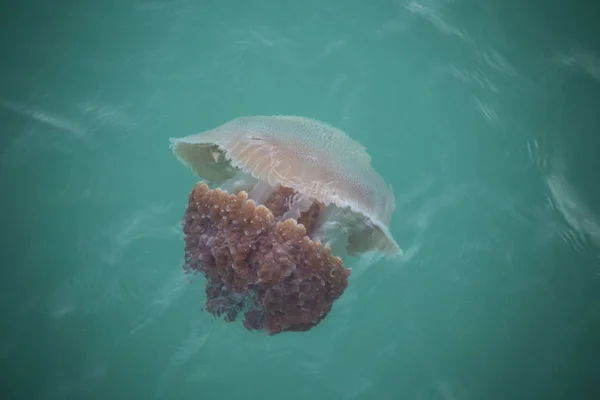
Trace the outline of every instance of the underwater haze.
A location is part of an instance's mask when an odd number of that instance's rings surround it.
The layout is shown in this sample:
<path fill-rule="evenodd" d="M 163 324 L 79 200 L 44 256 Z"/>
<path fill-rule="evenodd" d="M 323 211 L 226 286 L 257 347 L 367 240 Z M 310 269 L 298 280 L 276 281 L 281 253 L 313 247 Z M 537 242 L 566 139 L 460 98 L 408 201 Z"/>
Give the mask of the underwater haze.
<path fill-rule="evenodd" d="M 244 399 L 583 400 L 600 398 L 600 87 L 600 36 L 596 24 L 600 15 L 594 2 L 491 1 L 457 0 L 295 1 L 255 0 L 59 1 L 24 0 L 0 5 L 0 110 L 1 264 L 0 393 L 1 399 L 180 399 L 225 400 Z M 207 131 L 239 116 L 294 115 L 321 120 L 340 129 L 368 150 L 373 167 L 394 190 L 396 207 L 391 219 L 391 234 L 405 253 L 396 259 L 371 258 L 355 265 L 347 287 L 324 320 L 309 331 L 274 334 L 247 330 L 240 321 L 227 322 L 205 311 L 204 278 L 185 275 L 182 223 L 190 192 L 199 179 L 171 152 L 169 139 Z"/>

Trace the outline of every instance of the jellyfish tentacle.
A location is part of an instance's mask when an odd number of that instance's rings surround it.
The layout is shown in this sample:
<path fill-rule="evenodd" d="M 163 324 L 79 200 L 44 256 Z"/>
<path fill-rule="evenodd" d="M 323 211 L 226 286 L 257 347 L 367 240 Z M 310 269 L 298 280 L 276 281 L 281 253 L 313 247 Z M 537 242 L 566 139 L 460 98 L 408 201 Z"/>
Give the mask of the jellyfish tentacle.
<path fill-rule="evenodd" d="M 303 213 L 309 210 L 313 203 L 313 200 L 309 197 L 296 192 L 294 195 L 288 198 L 287 211 L 283 214 L 282 219 L 283 220 L 290 218 L 297 220 L 301 215 Z"/>
<path fill-rule="evenodd" d="M 267 200 L 277 189 L 273 187 L 265 180 L 259 180 L 250 191 L 248 194 L 248 198 L 254 200 L 257 205 L 264 204 Z"/>
<path fill-rule="evenodd" d="M 250 174 L 240 170 L 238 170 L 236 174 L 232 177 L 221 184 L 218 187 L 229 192 L 235 194 L 241 191 L 249 192 L 256 184 L 259 181 Z"/>

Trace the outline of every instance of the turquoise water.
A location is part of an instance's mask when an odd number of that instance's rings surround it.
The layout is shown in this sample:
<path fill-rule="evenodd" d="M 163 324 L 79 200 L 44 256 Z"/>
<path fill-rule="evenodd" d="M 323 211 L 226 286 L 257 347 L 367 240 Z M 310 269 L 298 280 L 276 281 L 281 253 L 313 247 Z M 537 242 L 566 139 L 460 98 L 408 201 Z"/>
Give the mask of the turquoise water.
<path fill-rule="evenodd" d="M 581 4 L 421 0 L 361 2 L 192 1 L 18 2 L 0 11 L 0 180 L 3 202 L 0 355 L 3 399 L 447 399 L 599 399 L 600 357 L 600 192 L 597 187 L 600 68 L 595 8 Z M 203 280 L 189 281 L 183 273 L 183 239 L 179 223 L 196 178 L 169 152 L 168 138 L 204 131 L 240 115 L 292 114 L 316 118 L 337 126 L 369 149 L 375 169 L 394 187 L 397 204 L 391 231 L 406 254 L 399 261 L 382 261 L 352 276 L 348 289 L 325 320 L 310 332 L 266 336 L 214 318 L 204 311 Z"/>

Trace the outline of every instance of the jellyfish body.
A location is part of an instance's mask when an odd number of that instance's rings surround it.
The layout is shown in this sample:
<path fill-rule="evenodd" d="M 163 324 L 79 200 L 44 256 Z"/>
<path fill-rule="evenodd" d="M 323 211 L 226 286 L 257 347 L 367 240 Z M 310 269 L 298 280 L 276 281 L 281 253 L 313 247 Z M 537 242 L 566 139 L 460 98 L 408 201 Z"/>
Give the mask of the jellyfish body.
<path fill-rule="evenodd" d="M 341 256 L 374 252 L 394 256 L 402 252 L 390 233 L 390 222 L 394 207 L 394 194 L 371 166 L 371 160 L 365 148 L 336 128 L 316 120 L 294 116 L 254 116 L 237 118 L 214 129 L 197 134 L 171 140 L 171 147 L 176 156 L 204 181 L 195 186 L 190 195 L 184 223 L 186 239 L 186 269 L 201 271 L 207 279 L 207 309 L 217 315 L 225 314 L 227 320 L 233 320 L 239 311 L 246 309 L 245 326 L 250 329 L 265 329 L 271 334 L 291 330 L 305 330 L 319 323 L 346 288 L 351 270 L 344 267 Z"/>

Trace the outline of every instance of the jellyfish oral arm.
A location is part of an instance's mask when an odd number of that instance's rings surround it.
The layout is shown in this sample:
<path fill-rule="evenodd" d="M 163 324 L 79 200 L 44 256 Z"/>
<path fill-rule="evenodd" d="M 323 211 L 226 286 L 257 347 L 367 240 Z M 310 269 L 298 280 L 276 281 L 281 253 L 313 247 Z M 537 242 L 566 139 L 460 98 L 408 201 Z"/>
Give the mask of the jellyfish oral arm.
<path fill-rule="evenodd" d="M 282 219 L 284 220 L 289 218 L 298 219 L 301 214 L 309 210 L 313 203 L 313 200 L 307 196 L 303 195 L 299 193 L 296 193 L 288 199 L 287 206 L 288 210 L 283 215 Z"/>
<path fill-rule="evenodd" d="M 271 195 L 275 192 L 275 188 L 272 187 L 267 181 L 263 180 L 259 180 L 249 192 L 248 194 L 248 198 L 254 200 L 256 204 L 264 204 Z"/>

